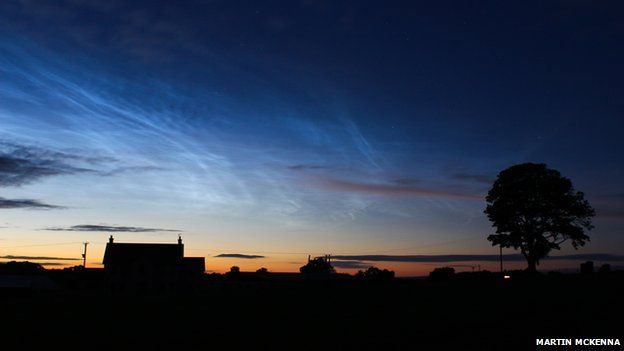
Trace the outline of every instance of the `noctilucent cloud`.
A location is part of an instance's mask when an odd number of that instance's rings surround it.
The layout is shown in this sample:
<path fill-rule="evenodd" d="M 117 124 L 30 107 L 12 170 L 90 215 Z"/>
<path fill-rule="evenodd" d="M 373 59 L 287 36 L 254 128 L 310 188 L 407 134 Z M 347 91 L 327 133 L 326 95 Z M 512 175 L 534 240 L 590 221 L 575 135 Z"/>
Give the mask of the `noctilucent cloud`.
<path fill-rule="evenodd" d="M 339 270 L 348 271 L 367 266 L 367 262 L 348 258 L 374 255 L 489 255 L 498 253 L 485 239 L 492 230 L 484 214 L 484 195 L 500 170 L 520 162 L 543 162 L 570 178 L 598 211 L 591 243 L 577 252 L 567 247 L 558 254 L 594 253 L 617 255 L 624 253 L 624 102 L 624 26 L 621 3 L 593 4 L 589 2 L 504 2 L 478 6 L 459 2 L 207 1 L 6 1 L 0 2 L 0 256 L 13 257 L 61 258 L 79 257 L 84 240 L 89 242 L 89 265 L 97 266 L 110 233 L 119 241 L 173 242 L 181 232 L 189 255 L 206 255 L 208 269 L 221 272 L 236 264 L 243 269 L 296 270 L 310 255 L 330 253 L 346 257 Z M 372 264 L 396 270 L 399 275 L 422 275 L 441 263 L 396 259 Z M 545 267 L 565 267 L 566 260 L 554 260 Z M 459 260 L 450 263 L 468 269 L 472 264 Z"/>

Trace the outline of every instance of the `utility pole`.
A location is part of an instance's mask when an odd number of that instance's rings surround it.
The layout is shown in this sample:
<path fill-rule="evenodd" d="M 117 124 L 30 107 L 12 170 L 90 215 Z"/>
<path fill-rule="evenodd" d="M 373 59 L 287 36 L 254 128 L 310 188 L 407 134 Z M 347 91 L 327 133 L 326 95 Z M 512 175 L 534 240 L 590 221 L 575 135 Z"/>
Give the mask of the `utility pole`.
<path fill-rule="evenodd" d="M 499 260 L 500 258 L 500 273 L 503 274 L 503 263 L 502 244 L 500 246 Z"/>
<path fill-rule="evenodd" d="M 87 246 L 89 243 L 90 242 L 85 242 L 83 243 L 84 247 L 84 250 L 82 255 L 83 259 L 83 268 L 86 268 Z"/>

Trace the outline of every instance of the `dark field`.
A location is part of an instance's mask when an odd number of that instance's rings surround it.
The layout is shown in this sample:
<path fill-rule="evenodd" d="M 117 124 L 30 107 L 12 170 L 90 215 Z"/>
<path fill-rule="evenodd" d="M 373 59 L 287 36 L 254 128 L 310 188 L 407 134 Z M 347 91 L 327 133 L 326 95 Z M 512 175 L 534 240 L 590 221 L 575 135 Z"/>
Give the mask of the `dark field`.
<path fill-rule="evenodd" d="M 64 346 L 128 348 L 168 347 L 178 349 L 206 349 L 224 344 L 229 349 L 274 349 L 307 350 L 326 348 L 337 350 L 367 349 L 398 350 L 408 349 L 535 350 L 535 337 L 622 337 L 622 316 L 624 312 L 622 274 L 613 273 L 609 275 L 543 277 L 535 281 L 516 280 L 512 282 L 486 281 L 468 279 L 434 283 L 417 280 L 396 280 L 392 282 L 326 281 L 252 281 L 230 280 L 207 281 L 199 292 L 191 295 L 138 297 L 109 296 L 93 292 L 70 292 L 40 293 L 29 296 L 4 296 L 0 303 L 3 323 L 2 336 L 6 343 L 18 342 L 22 348 Z M 620 349 L 604 346 L 598 349 Z M 543 347 L 539 349 L 563 349 Z"/>

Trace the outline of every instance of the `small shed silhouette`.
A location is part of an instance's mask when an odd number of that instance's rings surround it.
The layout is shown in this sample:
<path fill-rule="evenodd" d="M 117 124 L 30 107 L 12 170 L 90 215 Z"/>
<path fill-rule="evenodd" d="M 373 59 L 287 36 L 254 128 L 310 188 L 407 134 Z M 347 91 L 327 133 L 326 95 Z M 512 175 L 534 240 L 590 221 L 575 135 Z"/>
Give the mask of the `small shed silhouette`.
<path fill-rule="evenodd" d="M 184 257 L 184 246 L 180 236 L 177 244 L 127 243 L 115 243 L 112 234 L 106 246 L 103 262 L 108 290 L 114 293 L 168 293 L 191 289 L 197 285 L 205 270 L 205 262 L 203 257 Z"/>

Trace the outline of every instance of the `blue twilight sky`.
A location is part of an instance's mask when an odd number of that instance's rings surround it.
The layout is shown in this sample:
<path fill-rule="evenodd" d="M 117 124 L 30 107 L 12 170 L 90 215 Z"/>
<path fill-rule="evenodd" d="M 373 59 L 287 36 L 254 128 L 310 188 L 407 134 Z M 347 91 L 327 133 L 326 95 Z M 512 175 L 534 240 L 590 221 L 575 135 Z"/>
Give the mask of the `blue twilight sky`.
<path fill-rule="evenodd" d="M 486 254 L 494 251 L 484 237 L 492 231 L 483 213 L 485 193 L 499 170 L 523 161 L 544 162 L 568 176 L 598 210 L 591 242 L 582 252 L 624 254 L 624 141 L 624 4 L 617 1 L 428 2 L 398 1 L 157 1 L 9 0 L 0 2 L 0 247 L 3 253 L 77 257 L 79 249 L 62 243 L 93 242 L 93 263 L 100 261 L 103 244 L 111 230 L 120 241 L 174 241 L 179 229 L 194 254 L 211 257 L 221 253 L 259 253 L 265 255 L 262 264 L 281 269 L 295 269 L 307 254 Z M 213 258 L 215 271 L 238 261 Z M 417 266 L 403 271 L 418 272 Z"/>

